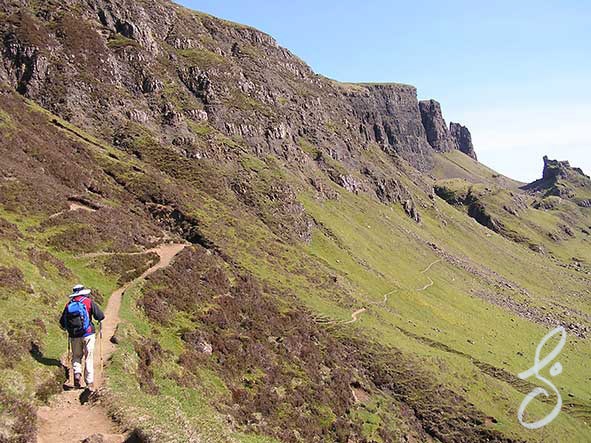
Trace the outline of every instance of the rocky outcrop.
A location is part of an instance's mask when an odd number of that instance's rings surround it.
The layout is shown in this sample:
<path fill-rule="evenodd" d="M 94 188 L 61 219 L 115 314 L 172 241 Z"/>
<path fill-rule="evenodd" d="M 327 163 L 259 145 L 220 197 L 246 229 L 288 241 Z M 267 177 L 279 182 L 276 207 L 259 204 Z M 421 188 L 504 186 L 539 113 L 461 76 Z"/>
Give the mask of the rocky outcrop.
<path fill-rule="evenodd" d="M 497 233 L 505 234 L 505 229 L 501 221 L 494 216 L 488 209 L 484 198 L 488 190 L 483 194 L 474 191 L 472 187 L 466 189 L 462 188 L 458 190 L 448 186 L 444 181 L 434 186 L 434 193 L 451 205 L 464 208 L 469 216 L 476 220 L 480 224 Z"/>
<path fill-rule="evenodd" d="M 456 145 L 459 150 L 469 156 L 475 160 L 477 160 L 477 156 L 473 146 L 471 134 L 468 128 L 458 123 L 450 122 L 450 134 Z"/>
<path fill-rule="evenodd" d="M 428 142 L 433 149 L 438 152 L 449 152 L 458 148 L 454 138 L 452 137 L 443 117 L 440 104 L 434 100 L 425 100 L 419 102 L 420 114 Z"/>
<path fill-rule="evenodd" d="M 583 172 L 580 168 L 571 167 L 569 162 L 567 161 L 550 160 L 547 156 L 543 156 L 544 165 L 542 179 L 546 181 L 555 182 L 561 179 L 567 179 L 573 176 L 580 176 L 588 178 Z"/>
<path fill-rule="evenodd" d="M 571 199 L 581 206 L 581 199 L 578 195 L 580 190 L 585 189 L 586 192 L 591 192 L 591 178 L 585 174 L 580 168 L 575 167 L 571 167 L 568 161 L 551 160 L 546 156 L 543 157 L 544 165 L 542 178 L 524 186 L 523 189 L 530 191 L 543 193 L 545 197 L 552 196 L 557 196 L 566 199 Z"/>
<path fill-rule="evenodd" d="M 458 123 L 451 122 L 449 130 L 444 119 L 439 102 L 432 100 L 419 101 L 420 113 L 422 122 L 429 145 L 437 152 L 450 152 L 454 150 L 459 150 L 477 161 L 477 158 L 472 141 L 470 130 L 464 126 Z"/>
<path fill-rule="evenodd" d="M 4 44 L 0 76 L 29 97 L 41 103 L 54 103 L 53 111 L 81 126 L 90 128 L 99 123 L 113 127 L 125 126 L 131 121 L 140 123 L 162 136 L 162 140 L 188 139 L 191 131 L 180 118 L 197 114 L 227 136 L 244 139 L 246 145 L 257 155 L 272 153 L 295 163 L 301 162 L 296 146 L 302 136 L 340 161 L 359 170 L 361 166 L 355 165 L 356 151 L 374 143 L 393 156 L 399 156 L 418 169 L 427 170 L 432 166 L 431 152 L 421 120 L 416 91 L 412 86 L 396 84 L 341 84 L 317 75 L 302 61 L 280 46 L 270 36 L 246 26 L 229 26 L 226 22 L 161 1 L 150 2 L 149 6 L 128 0 L 73 0 L 64 6 L 59 16 L 54 16 L 51 4 L 41 5 L 37 16 L 24 15 L 16 6 L 0 6 L 0 12 L 11 18 L 0 25 Z M 60 66 L 59 73 L 47 72 L 47 66 Z"/>
<path fill-rule="evenodd" d="M 354 115 L 360 120 L 359 131 L 365 141 L 378 143 L 385 151 L 395 152 L 414 166 L 424 170 L 433 166 L 428 141 L 421 120 L 416 88 L 412 86 L 399 84 L 378 84 L 361 86 L 346 96 L 352 106 Z"/>
<path fill-rule="evenodd" d="M 36 92 L 40 91 L 48 75 L 48 59 L 44 50 L 48 42 L 41 42 L 36 40 L 48 37 L 44 34 L 24 38 L 22 34 L 13 31 L 5 34 L 3 40 L 4 47 L 2 49 L 3 62 L 0 71 L 0 80 L 3 80 L 10 84 L 18 91 L 22 94 L 27 94 L 29 91 Z M 22 27 L 28 30 L 34 29 L 31 17 L 23 13 L 21 20 Z"/>

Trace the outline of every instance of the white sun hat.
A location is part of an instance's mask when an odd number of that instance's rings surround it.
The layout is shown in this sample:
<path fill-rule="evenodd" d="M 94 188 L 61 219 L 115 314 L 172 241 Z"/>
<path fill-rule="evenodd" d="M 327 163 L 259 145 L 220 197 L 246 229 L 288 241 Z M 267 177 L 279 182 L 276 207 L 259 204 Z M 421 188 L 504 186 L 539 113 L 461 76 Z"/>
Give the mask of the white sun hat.
<path fill-rule="evenodd" d="M 70 299 L 71 298 L 78 296 L 87 296 L 91 294 L 91 290 L 89 289 L 83 289 L 69 295 Z"/>

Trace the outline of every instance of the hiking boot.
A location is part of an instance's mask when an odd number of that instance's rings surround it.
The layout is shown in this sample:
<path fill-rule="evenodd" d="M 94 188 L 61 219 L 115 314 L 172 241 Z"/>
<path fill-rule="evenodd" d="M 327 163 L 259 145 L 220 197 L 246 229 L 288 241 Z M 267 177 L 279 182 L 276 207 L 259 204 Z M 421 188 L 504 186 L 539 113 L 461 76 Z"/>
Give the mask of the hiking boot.
<path fill-rule="evenodd" d="M 77 389 L 81 389 L 81 374 L 74 374 L 74 388 Z"/>
<path fill-rule="evenodd" d="M 87 390 L 91 392 L 94 392 L 94 384 L 92 383 L 87 383 L 86 387 L 86 391 Z"/>

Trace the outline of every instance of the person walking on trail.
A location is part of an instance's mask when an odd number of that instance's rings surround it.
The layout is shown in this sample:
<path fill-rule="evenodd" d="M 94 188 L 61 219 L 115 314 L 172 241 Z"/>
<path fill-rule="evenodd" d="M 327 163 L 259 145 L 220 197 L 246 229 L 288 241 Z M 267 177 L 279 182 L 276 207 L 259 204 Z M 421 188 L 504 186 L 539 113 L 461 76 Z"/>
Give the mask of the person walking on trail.
<path fill-rule="evenodd" d="M 69 343 L 72 354 L 72 362 L 74 377 L 74 386 L 77 390 L 81 388 L 82 369 L 82 358 L 85 357 L 85 367 L 84 376 L 87 389 L 92 391 L 94 387 L 94 363 L 95 327 L 92 320 L 100 322 L 104 320 L 105 316 L 98 305 L 91 299 L 91 291 L 79 284 L 74 286 L 72 294 L 69 295 L 69 300 L 64 309 L 60 319 L 60 325 L 68 334 Z"/>

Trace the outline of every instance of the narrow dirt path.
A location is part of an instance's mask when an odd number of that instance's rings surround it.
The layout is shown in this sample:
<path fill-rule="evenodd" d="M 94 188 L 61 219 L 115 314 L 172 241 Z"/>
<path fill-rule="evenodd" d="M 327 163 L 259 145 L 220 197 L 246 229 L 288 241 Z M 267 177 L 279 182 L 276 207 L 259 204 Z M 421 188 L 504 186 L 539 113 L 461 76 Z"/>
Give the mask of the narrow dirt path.
<path fill-rule="evenodd" d="M 187 245 L 183 244 L 166 244 L 145 252 L 154 252 L 158 254 L 160 258 L 159 262 L 144 272 L 141 276 L 118 289 L 111 295 L 109 302 L 105 311 L 105 319 L 102 324 L 103 332 L 103 353 L 105 361 L 109 359 L 115 349 L 115 345 L 109 340 L 114 334 L 119 321 L 119 313 L 122 297 L 125 291 L 139 280 L 143 279 L 156 271 L 169 265 L 174 257 Z M 102 384 L 102 380 L 97 379 L 99 388 Z"/>
<path fill-rule="evenodd" d="M 342 324 L 350 324 L 356 322 L 358 318 L 358 316 L 367 310 L 366 308 L 362 308 L 357 310 L 351 314 L 351 320 L 343 321 Z M 371 302 L 367 304 L 376 305 L 380 304 L 386 306 L 388 300 L 388 296 L 400 290 L 400 288 L 396 288 L 396 289 L 384 294 L 383 302 Z M 433 280 L 429 277 L 427 277 L 429 281 L 426 285 L 421 288 L 415 290 L 418 292 L 423 291 L 434 285 Z M 428 265 L 421 273 L 423 274 L 429 271 L 433 265 L 443 260 L 441 259 L 437 259 Z"/>
<path fill-rule="evenodd" d="M 80 442 L 94 434 L 102 434 L 104 443 L 120 443 L 125 441 L 126 436 L 120 433 L 103 408 L 98 404 L 89 404 L 84 397 L 84 391 L 78 390 L 63 391 L 52 400 L 51 405 L 39 408 L 37 413 L 38 425 L 38 432 L 37 443 L 69 443 Z M 103 323 L 103 357 L 106 362 L 115 350 L 115 345 L 110 342 L 119 321 L 119 310 L 124 292 L 135 283 L 160 269 L 169 265 L 173 259 L 186 245 L 182 244 L 165 244 L 145 252 L 156 252 L 160 258 L 159 262 L 144 272 L 141 276 L 118 289 L 112 294 L 105 310 L 105 319 Z M 101 378 L 100 367 L 99 346 L 97 341 L 95 348 L 95 387 L 100 387 L 104 383 Z"/>
<path fill-rule="evenodd" d="M 84 204 L 75 202 L 71 202 L 69 205 L 69 209 L 70 211 L 83 210 L 90 212 L 96 212 L 96 209 L 93 208 Z"/>
<path fill-rule="evenodd" d="M 72 211 L 82 210 L 90 212 L 96 212 L 96 209 L 93 208 L 89 206 L 76 202 L 70 202 L 69 205 L 69 209 L 55 213 L 49 216 L 50 219 L 57 217 L 65 213 L 65 212 Z"/>
<path fill-rule="evenodd" d="M 344 324 L 350 324 L 356 322 L 360 314 L 366 311 L 366 308 L 362 308 L 357 310 L 351 314 L 351 320 L 349 320 L 342 323 Z"/>
<path fill-rule="evenodd" d="M 425 290 L 432 286 L 433 286 L 434 282 L 433 281 L 430 277 L 427 277 L 429 281 L 426 285 L 421 288 L 417 289 L 417 292 L 420 292 Z"/>
<path fill-rule="evenodd" d="M 430 277 L 427 277 L 429 281 L 426 285 L 419 289 L 417 289 L 417 292 L 420 292 L 425 290 L 432 286 L 433 286 L 434 282 L 433 281 Z M 441 259 L 437 259 L 431 263 L 422 271 L 420 272 L 423 274 L 429 271 L 432 266 L 441 261 Z"/>
<path fill-rule="evenodd" d="M 357 310 L 351 314 L 351 319 L 346 321 L 342 321 L 342 324 L 349 324 L 353 323 L 357 321 L 360 314 L 364 313 L 364 312 L 368 309 L 364 307 Z M 396 288 L 388 292 L 383 295 L 383 300 L 380 302 L 370 302 L 367 304 L 374 305 L 379 305 L 386 306 L 388 299 L 389 296 L 394 293 L 400 290 L 400 288 Z"/>
<path fill-rule="evenodd" d="M 442 260 L 443 259 L 437 259 L 428 265 L 421 273 L 425 273 L 429 271 L 431 267 Z"/>
<path fill-rule="evenodd" d="M 386 306 L 388 301 L 388 297 L 394 293 L 400 290 L 400 288 L 396 288 L 388 292 L 383 295 L 383 301 L 381 302 L 372 302 L 369 304 L 375 305 L 379 305 Z"/>

